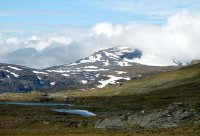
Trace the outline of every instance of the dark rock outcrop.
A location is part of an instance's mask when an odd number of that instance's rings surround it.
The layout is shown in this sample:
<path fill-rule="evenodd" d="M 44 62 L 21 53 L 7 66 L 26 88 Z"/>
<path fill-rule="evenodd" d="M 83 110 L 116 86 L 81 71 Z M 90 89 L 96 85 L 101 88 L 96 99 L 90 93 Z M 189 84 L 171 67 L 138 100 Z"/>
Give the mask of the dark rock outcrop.
<path fill-rule="evenodd" d="M 111 118 L 107 118 L 102 120 L 97 121 L 95 125 L 95 128 L 102 128 L 104 129 L 112 127 L 123 127 L 127 128 L 131 126 L 138 126 L 145 129 L 164 128 L 168 128 L 176 126 L 183 122 L 186 119 L 191 117 L 194 113 L 193 111 L 186 107 L 181 103 L 174 103 L 170 105 L 169 106 L 166 110 L 156 112 L 146 113 L 143 111 L 138 113 L 130 114 L 132 115 L 116 116 Z M 194 124 L 198 124 L 198 120 L 194 122 L 196 123 Z"/>
<path fill-rule="evenodd" d="M 123 59 L 125 58 L 128 59 L 132 59 L 139 58 L 140 59 L 142 55 L 142 52 L 140 50 L 136 49 L 135 50 L 134 52 L 126 53 L 119 57 Z"/>

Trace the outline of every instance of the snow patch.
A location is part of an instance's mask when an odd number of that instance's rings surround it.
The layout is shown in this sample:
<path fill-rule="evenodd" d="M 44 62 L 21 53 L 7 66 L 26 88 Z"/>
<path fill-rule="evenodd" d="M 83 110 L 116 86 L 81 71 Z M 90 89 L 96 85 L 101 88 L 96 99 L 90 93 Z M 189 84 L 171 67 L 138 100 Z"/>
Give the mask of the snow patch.
<path fill-rule="evenodd" d="M 100 75 L 101 74 L 96 74 L 95 76 L 97 79 Z"/>
<path fill-rule="evenodd" d="M 123 74 L 127 73 L 128 72 L 120 71 L 115 71 L 116 73 L 120 75 Z"/>
<path fill-rule="evenodd" d="M 37 77 L 39 80 L 43 80 L 38 76 Z"/>
<path fill-rule="evenodd" d="M 8 70 L 0 69 L 1 70 L 9 73 L 15 77 L 16 78 L 20 77 L 19 76 L 19 75 L 15 73 Z M 10 77 L 9 76 L 9 78 L 10 78 Z"/>
<path fill-rule="evenodd" d="M 61 74 L 62 76 L 69 77 L 69 74 Z"/>
<path fill-rule="evenodd" d="M 23 70 L 16 67 L 11 66 L 7 66 L 8 68 L 20 71 L 21 70 Z"/>
<path fill-rule="evenodd" d="M 106 62 L 101 62 L 105 65 L 102 66 L 109 66 L 109 61 L 107 59 Z"/>
<path fill-rule="evenodd" d="M 73 66 L 78 64 L 76 63 L 73 63 L 69 64 L 64 66 Z"/>
<path fill-rule="evenodd" d="M 33 71 L 33 73 L 37 74 L 41 74 L 46 75 L 49 73 L 37 71 Z"/>
<path fill-rule="evenodd" d="M 111 84 L 116 84 L 117 81 L 121 79 L 130 80 L 129 78 L 119 77 L 118 77 L 111 75 L 106 76 L 110 78 L 106 80 L 97 81 L 102 84 L 97 86 L 99 88 L 104 88 L 106 85 Z"/>
<path fill-rule="evenodd" d="M 55 80 L 54 82 L 51 82 L 50 85 L 54 86 L 56 84 Z"/>
<path fill-rule="evenodd" d="M 130 65 L 129 64 L 129 63 L 125 61 L 119 61 L 121 62 L 117 62 L 119 66 L 132 66 Z"/>
<path fill-rule="evenodd" d="M 62 73 L 64 73 L 68 71 L 60 70 L 46 70 L 49 72 Z"/>
<path fill-rule="evenodd" d="M 87 59 L 81 60 L 80 63 L 91 63 L 99 61 L 101 61 L 102 56 L 99 54 L 95 55 L 97 56 L 91 56 Z"/>
<path fill-rule="evenodd" d="M 99 61 L 100 61 L 102 57 L 101 54 L 97 54 L 96 56 L 96 60 Z"/>
<path fill-rule="evenodd" d="M 20 76 L 18 74 L 11 72 L 9 73 L 11 74 L 15 77 L 18 78 Z"/>
<path fill-rule="evenodd" d="M 83 84 L 87 84 L 89 82 L 86 80 L 81 80 L 82 85 Z"/>
<path fill-rule="evenodd" d="M 102 71 L 108 71 L 110 69 L 84 69 L 83 71 L 87 72 L 91 72 Z"/>
<path fill-rule="evenodd" d="M 85 66 L 85 68 L 97 69 L 99 67 L 93 66 Z"/>
<path fill-rule="evenodd" d="M 111 53 L 104 51 L 105 55 L 108 57 L 116 59 L 116 58 L 120 58 L 120 57 L 112 53 Z"/>

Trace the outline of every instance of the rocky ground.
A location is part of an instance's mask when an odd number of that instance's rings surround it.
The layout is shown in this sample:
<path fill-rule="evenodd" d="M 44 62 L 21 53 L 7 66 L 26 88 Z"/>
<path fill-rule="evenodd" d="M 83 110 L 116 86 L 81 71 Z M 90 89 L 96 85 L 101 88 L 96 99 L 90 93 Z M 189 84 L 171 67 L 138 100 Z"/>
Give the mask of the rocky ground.
<path fill-rule="evenodd" d="M 151 129 L 168 128 L 175 127 L 179 125 L 185 121 L 190 119 L 192 118 L 194 119 L 190 120 L 192 124 L 196 125 L 200 125 L 199 119 L 200 113 L 200 107 L 197 109 L 191 109 L 187 107 L 181 103 L 172 103 L 165 109 L 164 110 L 160 109 L 160 111 L 148 112 L 143 111 L 132 113 L 128 113 L 116 115 L 110 118 L 106 118 L 98 121 L 95 124 L 95 128 L 108 129 L 122 129 L 120 130 L 127 129 L 131 129 L 132 126 L 137 126 L 142 129 Z"/>
<path fill-rule="evenodd" d="M 151 136 L 152 135 L 178 135 L 183 135 L 187 136 L 189 135 L 196 136 L 200 135 L 200 107 L 192 108 L 179 102 L 170 104 L 167 108 L 157 110 L 159 109 L 154 109 L 152 112 L 143 110 L 141 111 L 124 111 L 110 112 L 112 111 L 104 112 L 94 112 L 98 115 L 94 117 L 83 117 L 75 115 L 64 113 L 57 113 L 50 110 L 53 107 L 31 107 L 11 105 L 2 105 L 0 109 L 0 135 L 53 135 L 88 135 L 86 136 L 95 135 L 134 135 L 138 136 L 147 135 Z M 60 106 L 63 108 L 67 108 Z"/>

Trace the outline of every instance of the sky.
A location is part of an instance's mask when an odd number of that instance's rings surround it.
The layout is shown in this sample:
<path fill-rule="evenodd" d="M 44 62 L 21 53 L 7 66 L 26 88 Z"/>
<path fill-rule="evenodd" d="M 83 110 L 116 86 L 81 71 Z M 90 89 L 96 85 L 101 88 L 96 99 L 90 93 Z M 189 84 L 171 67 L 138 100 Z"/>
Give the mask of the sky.
<path fill-rule="evenodd" d="M 142 59 L 150 65 L 173 65 L 172 59 L 184 62 L 188 62 L 194 59 L 200 59 L 200 0 L 123 0 L 15 0 L 0 0 L 0 63 L 10 63 L 23 65 L 38 68 L 43 68 L 51 66 L 71 63 L 81 58 L 84 58 L 96 51 L 116 46 L 126 46 L 142 50 L 143 54 Z"/>

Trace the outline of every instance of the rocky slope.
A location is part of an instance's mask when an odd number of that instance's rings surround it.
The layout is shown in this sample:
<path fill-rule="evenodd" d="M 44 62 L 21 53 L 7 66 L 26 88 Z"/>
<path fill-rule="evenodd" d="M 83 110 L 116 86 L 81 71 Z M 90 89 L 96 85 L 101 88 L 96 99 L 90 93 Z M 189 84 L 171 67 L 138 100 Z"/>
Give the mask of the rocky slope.
<path fill-rule="evenodd" d="M 27 67 L 15 65 L 6 64 L 0 63 L 0 93 L 5 92 L 28 92 L 32 90 L 43 90 L 57 88 L 73 88 L 74 85 L 77 84 L 72 78 L 65 78 L 59 75 L 53 73 L 49 73 L 48 71 L 33 69 Z"/>
<path fill-rule="evenodd" d="M 111 128 L 128 128 L 128 127 L 137 125 L 142 128 L 149 129 L 168 128 L 177 126 L 181 123 L 195 115 L 196 116 L 200 115 L 199 114 L 199 112 L 192 109 L 187 108 L 186 106 L 181 103 L 172 103 L 174 104 L 170 104 L 167 109 L 164 110 L 147 113 L 144 111 L 134 113 L 124 114 L 120 116 L 115 116 L 111 118 L 107 118 L 102 120 L 97 121 L 95 125 L 96 128 L 102 128 L 106 129 Z"/>

